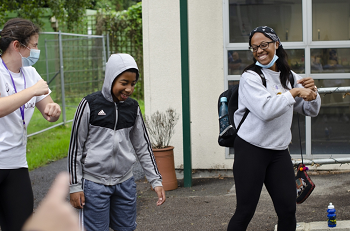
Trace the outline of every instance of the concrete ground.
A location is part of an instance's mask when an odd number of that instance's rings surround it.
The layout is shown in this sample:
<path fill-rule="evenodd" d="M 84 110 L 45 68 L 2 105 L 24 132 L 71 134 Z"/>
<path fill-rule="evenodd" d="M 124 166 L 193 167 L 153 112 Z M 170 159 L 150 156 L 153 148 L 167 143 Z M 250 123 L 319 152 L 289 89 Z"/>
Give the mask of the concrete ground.
<path fill-rule="evenodd" d="M 150 185 L 145 180 L 142 171 L 137 165 L 134 169 L 137 182 L 138 199 L 137 204 L 137 222 L 138 224 L 137 231 L 155 231 L 159 230 L 174 231 L 196 230 L 207 231 L 215 231 L 226 230 L 229 221 L 234 212 L 236 203 L 233 178 L 230 174 L 230 171 L 225 172 L 210 171 L 196 172 L 192 177 L 202 176 L 202 178 L 193 178 L 191 188 L 184 188 L 181 173 L 177 173 L 179 188 L 172 191 L 166 191 L 166 203 L 158 208 L 156 205 L 157 198 L 155 192 L 151 190 Z M 297 206 L 297 220 L 299 223 L 322 222 L 326 223 L 327 207 L 330 202 L 334 204 L 337 211 L 337 221 L 345 221 L 350 220 L 350 173 L 329 174 L 320 174 L 320 172 L 314 172 L 309 171 L 312 179 L 317 186 L 309 198 L 302 204 Z M 35 208 L 46 193 L 57 173 L 66 169 L 66 159 L 54 162 L 47 166 L 34 170 L 30 172 L 35 198 Z M 247 230 L 250 231 L 262 231 L 264 230 L 273 231 L 277 222 L 277 217 L 271 200 L 265 188 L 264 188 L 255 214 Z"/>
<path fill-rule="evenodd" d="M 183 180 L 178 180 L 180 187 L 175 190 L 166 192 L 167 200 L 163 206 L 159 207 L 155 206 L 156 198 L 155 193 L 151 191 L 148 184 L 143 180 L 138 181 L 137 185 L 138 193 L 138 226 L 137 230 L 141 231 L 148 230 L 204 230 L 213 231 L 226 230 L 229 221 L 234 212 L 236 204 L 234 185 L 234 181 L 232 177 L 222 177 L 223 174 L 208 178 L 201 178 L 193 179 L 191 188 L 183 188 Z M 303 204 L 297 205 L 297 222 L 303 222 L 307 223 L 319 221 L 326 226 L 327 205 L 331 202 L 335 205 L 337 217 L 337 221 L 341 221 L 350 220 L 350 173 L 335 174 L 330 173 L 319 175 L 310 175 L 316 185 L 315 189 L 307 200 Z M 277 222 L 277 217 L 271 200 L 265 188 L 264 188 L 255 214 L 247 230 L 250 231 L 259 231 L 266 230 L 273 231 Z M 324 230 L 322 229 L 311 229 L 314 230 Z M 315 171 L 314 174 L 320 174 Z"/>

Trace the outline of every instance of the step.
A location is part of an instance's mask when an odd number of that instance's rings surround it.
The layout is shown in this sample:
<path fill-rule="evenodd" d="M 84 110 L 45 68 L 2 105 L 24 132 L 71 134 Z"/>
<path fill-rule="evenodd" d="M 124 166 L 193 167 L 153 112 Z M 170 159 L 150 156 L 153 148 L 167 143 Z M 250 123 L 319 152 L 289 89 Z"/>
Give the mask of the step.
<path fill-rule="evenodd" d="M 297 222 L 297 227 L 296 231 L 350 231 L 350 221 L 348 220 L 344 220 L 346 221 L 337 221 L 337 226 L 335 227 L 328 227 L 327 221 L 323 221 L 307 223 L 302 222 L 298 223 Z M 275 231 L 277 231 L 277 224 L 275 227 Z"/>

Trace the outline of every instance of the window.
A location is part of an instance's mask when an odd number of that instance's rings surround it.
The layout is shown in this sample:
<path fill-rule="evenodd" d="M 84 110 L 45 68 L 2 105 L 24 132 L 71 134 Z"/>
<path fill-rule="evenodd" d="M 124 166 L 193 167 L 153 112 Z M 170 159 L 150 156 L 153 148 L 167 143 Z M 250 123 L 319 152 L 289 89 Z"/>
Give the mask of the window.
<path fill-rule="evenodd" d="M 302 41 L 302 0 L 274 0 L 264 1 L 254 0 L 250 1 L 242 0 L 229 0 L 229 29 L 230 43 L 248 42 L 249 35 L 250 31 L 256 27 L 265 25 L 273 28 L 280 37 L 281 41 Z"/>
<path fill-rule="evenodd" d="M 253 57 L 248 48 L 249 33 L 256 27 L 266 25 L 273 28 L 281 39 L 282 44 L 288 55 L 288 61 L 292 70 L 303 77 L 312 76 L 318 88 L 339 87 L 350 86 L 350 0 L 225 0 L 226 11 L 224 11 L 225 63 L 226 87 L 237 83 L 244 68 L 252 63 Z M 350 155 L 349 145 L 350 135 L 350 95 L 345 95 L 341 93 L 321 94 L 322 103 L 319 115 L 315 118 L 299 116 L 303 152 L 307 158 L 326 158 L 339 156 Z M 299 136 L 297 115 L 295 113 L 291 130 L 293 138 L 290 148 L 291 154 L 300 156 Z M 234 149 L 226 149 L 227 158 L 233 158 Z"/>
<path fill-rule="evenodd" d="M 312 119 L 311 131 L 312 137 L 312 153 L 316 153 L 325 155 L 336 154 L 349 154 L 350 108 L 350 96 L 338 93 L 330 93 L 328 94 L 321 94 L 322 104 L 320 112 L 318 116 Z M 337 79 L 333 78 L 331 79 L 327 79 L 315 80 L 315 84 L 319 87 L 333 87 L 350 86 L 350 79 Z"/>
<path fill-rule="evenodd" d="M 288 57 L 288 62 L 292 70 L 296 73 L 300 74 L 304 74 L 305 72 L 305 60 L 304 49 L 285 49 L 287 53 Z"/>
<path fill-rule="evenodd" d="M 350 73 L 350 48 L 319 48 L 317 49 L 311 49 L 310 64 L 311 62 L 311 73 Z"/>
<path fill-rule="evenodd" d="M 246 67 L 252 63 L 253 57 L 252 52 L 247 49 L 246 51 L 233 50 L 229 50 L 227 54 L 228 65 L 228 74 L 231 75 L 238 75 L 242 74 L 243 71 L 245 67 Z"/>
<path fill-rule="evenodd" d="M 314 41 L 319 41 L 350 40 L 350 0 L 314 0 L 312 2 L 312 39 Z"/>

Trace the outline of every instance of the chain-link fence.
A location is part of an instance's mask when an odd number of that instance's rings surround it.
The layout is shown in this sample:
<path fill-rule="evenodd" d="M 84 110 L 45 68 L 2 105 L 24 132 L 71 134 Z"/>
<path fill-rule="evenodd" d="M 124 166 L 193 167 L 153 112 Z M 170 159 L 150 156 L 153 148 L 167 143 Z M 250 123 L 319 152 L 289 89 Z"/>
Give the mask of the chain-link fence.
<path fill-rule="evenodd" d="M 32 135 L 39 133 L 48 129 L 72 121 L 74 116 L 75 111 L 81 99 L 85 96 L 91 93 L 102 89 L 107 54 L 106 49 L 107 46 L 105 36 L 93 35 L 86 35 L 55 32 L 42 32 L 39 38 L 39 48 L 41 51 L 41 56 L 35 67 L 40 75 L 48 82 L 49 86 L 52 91 L 51 96 L 53 100 L 61 106 L 62 113 L 59 121 L 55 122 L 53 127 L 51 123 L 47 123 L 47 128 L 43 129 L 40 125 L 38 129 L 32 128 Z"/>

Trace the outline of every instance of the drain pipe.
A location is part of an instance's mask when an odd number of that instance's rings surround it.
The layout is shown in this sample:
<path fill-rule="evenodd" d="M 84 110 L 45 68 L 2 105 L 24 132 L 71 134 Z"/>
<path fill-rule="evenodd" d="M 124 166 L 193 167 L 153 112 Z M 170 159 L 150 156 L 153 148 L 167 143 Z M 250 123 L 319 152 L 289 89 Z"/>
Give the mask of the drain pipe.
<path fill-rule="evenodd" d="M 181 57 L 182 95 L 182 102 L 183 134 L 183 152 L 184 174 L 184 187 L 192 187 L 192 169 L 191 146 L 191 132 L 190 109 L 190 104 L 189 69 L 189 53 L 188 30 L 188 17 L 187 0 L 180 0 L 180 26 L 181 48 Z"/>

